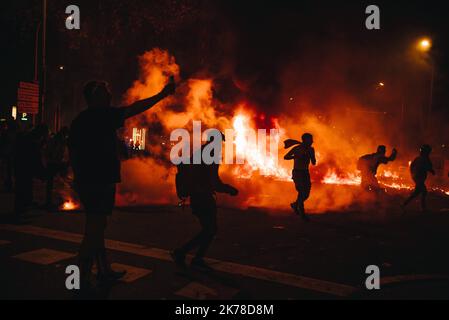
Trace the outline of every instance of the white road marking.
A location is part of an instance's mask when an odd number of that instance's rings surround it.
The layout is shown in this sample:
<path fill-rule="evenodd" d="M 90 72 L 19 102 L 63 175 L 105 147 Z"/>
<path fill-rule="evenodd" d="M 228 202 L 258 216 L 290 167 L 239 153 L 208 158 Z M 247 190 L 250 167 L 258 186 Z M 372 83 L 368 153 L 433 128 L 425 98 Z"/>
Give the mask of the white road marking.
<path fill-rule="evenodd" d="M 359 289 L 352 286 L 286 273 L 252 266 L 244 265 L 212 259 L 205 259 L 215 270 L 227 273 L 286 285 L 342 297 L 348 296 Z M 82 235 L 78 234 L 44 228 L 33 226 L 0 225 L 0 230 L 17 232 L 55 239 L 75 243 L 80 243 L 82 239 Z M 171 261 L 169 251 L 157 248 L 152 248 L 142 245 L 113 240 L 106 240 L 106 247 L 109 249 L 152 258 L 165 261 Z"/>
<path fill-rule="evenodd" d="M 218 297 L 216 290 L 215 290 L 197 282 L 192 282 L 187 285 L 175 293 L 175 295 L 197 300 L 214 299 Z"/>
<path fill-rule="evenodd" d="M 152 270 L 137 267 L 123 264 L 115 263 L 111 263 L 111 268 L 116 271 L 126 271 L 126 272 L 125 276 L 121 279 L 120 280 L 121 282 L 130 283 L 135 281 L 148 275 L 152 273 Z M 97 272 L 97 268 L 95 264 L 92 269 L 94 269 L 92 271 L 95 275 Z"/>
<path fill-rule="evenodd" d="M 75 254 L 43 248 L 44 249 L 40 249 L 15 255 L 14 258 L 33 263 L 37 264 L 46 265 L 52 264 L 57 262 L 71 258 L 75 256 Z"/>

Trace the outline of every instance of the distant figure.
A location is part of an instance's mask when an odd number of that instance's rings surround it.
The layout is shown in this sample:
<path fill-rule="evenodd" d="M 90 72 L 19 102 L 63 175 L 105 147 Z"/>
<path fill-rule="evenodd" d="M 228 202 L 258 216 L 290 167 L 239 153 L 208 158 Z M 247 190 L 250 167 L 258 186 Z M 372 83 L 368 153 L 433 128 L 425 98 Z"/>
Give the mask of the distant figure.
<path fill-rule="evenodd" d="M 429 157 L 432 150 L 430 145 L 424 144 L 420 149 L 420 155 L 414 159 L 410 166 L 410 170 L 412 178 L 415 183 L 415 189 L 409 197 L 404 203 L 402 207 L 405 211 L 406 206 L 414 199 L 420 195 L 421 195 L 421 207 L 423 212 L 425 212 L 427 208 L 426 203 L 427 189 L 425 183 L 427 176 L 428 171 L 434 175 L 435 173 L 432 163 Z"/>
<path fill-rule="evenodd" d="M 14 209 L 16 222 L 20 223 L 27 208 L 33 204 L 33 179 L 37 177 L 45 181 L 46 171 L 42 160 L 43 156 L 42 153 L 43 145 L 48 136 L 49 131 L 47 125 L 39 125 L 30 131 L 21 133 L 17 136 L 15 151 L 15 164 L 14 168 L 15 186 L 15 194 Z"/>
<path fill-rule="evenodd" d="M 365 155 L 358 159 L 357 169 L 361 171 L 361 175 L 362 179 L 361 181 L 361 185 L 365 190 L 379 192 L 380 188 L 378 181 L 376 177 L 378 168 L 380 164 L 387 164 L 387 163 L 395 160 L 397 155 L 397 151 L 394 147 L 391 154 L 389 157 L 385 157 L 386 152 L 386 148 L 384 145 L 380 145 L 377 149 L 376 153 Z"/>
<path fill-rule="evenodd" d="M 13 176 L 14 160 L 16 141 L 17 135 L 19 130 L 16 120 L 11 119 L 6 122 L 2 129 L 0 140 L 0 153 L 3 164 L 2 168 L 3 170 L 4 186 L 6 192 L 13 192 Z"/>
<path fill-rule="evenodd" d="M 284 158 L 286 160 L 294 160 L 294 168 L 292 173 L 292 177 L 295 184 L 296 191 L 298 192 L 297 200 L 290 205 L 294 212 L 302 217 L 302 220 L 309 221 L 308 217 L 305 213 L 304 203 L 309 197 L 311 189 L 311 181 L 309 171 L 309 164 L 316 165 L 315 151 L 313 147 L 313 137 L 309 132 L 302 135 L 302 143 L 295 140 L 285 140 L 285 148 L 288 148 L 294 145 L 297 145 L 287 153 Z"/>
<path fill-rule="evenodd" d="M 46 153 L 46 171 L 47 175 L 46 184 L 46 202 L 45 206 L 47 210 L 52 211 L 57 209 L 53 202 L 53 198 L 54 180 L 57 175 L 65 176 L 67 172 L 68 168 L 67 140 L 68 134 L 68 128 L 64 126 L 60 131 L 50 138 L 47 144 Z"/>
<path fill-rule="evenodd" d="M 190 205 L 193 213 L 198 219 L 201 226 L 201 231 L 193 238 L 180 248 L 174 250 L 171 254 L 174 261 L 180 268 L 186 268 L 185 261 L 186 255 L 192 250 L 197 249 L 196 255 L 191 262 L 192 266 L 207 271 L 213 270 L 203 259 L 206 252 L 217 232 L 217 208 L 216 204 L 215 193 L 226 193 L 236 197 L 238 190 L 231 186 L 222 182 L 219 176 L 219 165 L 214 163 L 209 165 L 203 163 L 201 164 L 180 165 L 186 167 L 182 170 L 189 170 L 188 181 L 181 182 L 189 186 L 180 187 L 187 190 L 184 195 L 190 197 Z M 212 142 L 213 138 L 209 137 L 208 142 L 202 146 L 199 152 L 202 152 L 205 146 Z M 177 189 L 180 188 L 177 176 Z"/>
<path fill-rule="evenodd" d="M 95 259 L 97 264 L 99 284 L 116 280 L 124 276 L 125 272 L 114 272 L 107 260 L 104 241 L 104 234 L 107 223 L 107 216 L 111 216 L 114 205 L 116 188 L 116 183 L 120 182 L 120 162 L 118 152 L 117 130 L 124 125 L 125 119 L 135 116 L 149 109 L 163 99 L 175 92 L 175 84 L 172 76 L 169 82 L 161 92 L 154 96 L 134 103 L 130 106 L 119 108 L 110 107 L 112 96 L 106 83 L 99 81 L 89 81 L 84 88 L 84 94 L 88 108 L 80 113 L 72 123 L 69 136 L 69 148 L 70 158 L 74 173 L 74 180 L 75 188 L 86 213 L 86 223 L 84 236 L 79 253 L 79 263 L 81 274 L 81 284 L 84 289 L 92 289 L 91 274 L 91 269 Z"/>

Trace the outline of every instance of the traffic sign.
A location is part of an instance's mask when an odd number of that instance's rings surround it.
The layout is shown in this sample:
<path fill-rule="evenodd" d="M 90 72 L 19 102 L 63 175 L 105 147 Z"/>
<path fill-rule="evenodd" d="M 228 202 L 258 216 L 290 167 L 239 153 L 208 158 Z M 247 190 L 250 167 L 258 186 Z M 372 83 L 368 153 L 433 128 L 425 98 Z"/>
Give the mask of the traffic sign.
<path fill-rule="evenodd" d="M 20 113 L 37 114 L 39 111 L 39 102 L 40 98 L 39 91 L 39 84 L 28 82 L 20 82 L 18 90 L 18 104 L 17 102 L 18 112 Z"/>

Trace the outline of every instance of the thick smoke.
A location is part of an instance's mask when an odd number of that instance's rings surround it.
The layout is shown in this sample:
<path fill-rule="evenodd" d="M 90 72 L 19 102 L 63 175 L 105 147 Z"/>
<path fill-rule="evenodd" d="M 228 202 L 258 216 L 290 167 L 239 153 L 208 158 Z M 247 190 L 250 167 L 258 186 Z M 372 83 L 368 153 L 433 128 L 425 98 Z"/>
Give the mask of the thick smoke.
<path fill-rule="evenodd" d="M 171 143 L 169 139 L 171 130 L 185 128 L 191 132 L 193 120 L 202 121 L 203 129 L 216 128 L 223 131 L 232 127 L 236 115 L 247 116 L 253 129 L 280 129 L 279 146 L 279 173 L 264 177 L 255 166 L 222 165 L 220 170 L 224 181 L 235 185 L 241 191 L 237 199 L 219 195 L 219 203 L 244 208 L 252 206 L 285 209 L 296 196 L 293 183 L 288 179 L 293 163 L 282 160 L 287 151 L 282 149 L 282 141 L 287 138 L 299 139 L 304 132 L 311 132 L 315 137 L 318 165 L 310 170 L 314 184 L 311 196 L 306 205 L 313 212 L 336 211 L 370 203 L 370 197 L 362 194 L 357 186 L 341 186 L 345 179 L 353 184 L 358 182 L 356 162 L 361 155 L 375 151 L 378 144 L 386 144 L 390 152 L 399 142 L 395 129 L 387 127 L 385 113 L 367 112 L 357 98 L 350 95 L 338 75 L 338 70 L 325 70 L 337 86 L 335 90 L 328 90 L 326 97 L 317 98 L 318 92 L 312 89 L 305 92 L 294 91 L 295 77 L 285 72 L 276 115 L 265 116 L 265 111 L 253 102 L 246 100 L 232 103 L 216 99 L 217 89 L 213 78 L 179 80 L 180 69 L 172 55 L 162 49 L 153 49 L 140 57 L 140 77 L 126 93 L 124 99 L 128 103 L 153 95 L 162 89 L 170 75 L 174 75 L 179 84 L 177 94 L 126 124 L 127 128 L 140 127 L 149 128 L 149 156 L 124 161 L 122 167 L 123 177 L 118 200 L 119 205 L 177 204 L 174 182 L 176 169 L 169 161 Z M 379 175 L 387 183 L 391 183 L 390 179 L 395 178 L 394 183 L 409 184 L 407 163 L 413 155 L 403 152 L 395 164 L 386 166 Z M 323 181 L 340 185 L 322 184 Z M 396 175 L 403 177 L 399 182 Z"/>

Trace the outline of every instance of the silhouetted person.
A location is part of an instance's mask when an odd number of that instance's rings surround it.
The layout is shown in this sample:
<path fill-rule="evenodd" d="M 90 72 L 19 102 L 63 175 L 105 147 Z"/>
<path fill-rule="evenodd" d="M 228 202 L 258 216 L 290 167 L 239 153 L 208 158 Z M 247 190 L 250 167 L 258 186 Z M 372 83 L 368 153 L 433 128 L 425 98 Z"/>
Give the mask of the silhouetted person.
<path fill-rule="evenodd" d="M 376 176 L 378 168 L 380 164 L 387 164 L 387 163 L 395 160 L 397 155 L 397 151 L 394 147 L 391 154 L 389 157 L 386 157 L 386 148 L 384 145 L 380 145 L 377 149 L 376 153 L 364 155 L 359 159 L 357 167 L 361 172 L 361 187 L 369 191 L 379 192 L 380 190 L 379 184 Z"/>
<path fill-rule="evenodd" d="M 6 193 L 13 191 L 13 180 L 14 162 L 16 142 L 18 131 L 18 126 L 16 120 L 11 119 L 6 122 L 1 134 L 1 155 L 3 163 L 4 185 Z"/>
<path fill-rule="evenodd" d="M 67 172 L 68 167 L 67 148 L 67 144 L 68 128 L 62 128 L 59 132 L 49 139 L 46 150 L 46 166 L 47 170 L 46 189 L 46 203 L 45 205 L 48 210 L 56 209 L 53 203 L 53 199 L 52 195 L 54 186 L 54 178 L 58 175 L 64 176 Z"/>
<path fill-rule="evenodd" d="M 15 164 L 14 168 L 15 184 L 15 198 L 14 207 L 16 222 L 20 222 L 25 212 L 27 207 L 31 206 L 33 202 L 33 181 L 34 177 L 45 179 L 46 172 L 42 160 L 42 147 L 48 135 L 48 127 L 45 125 L 39 125 L 28 132 L 20 133 L 17 137 L 15 152 Z"/>
<path fill-rule="evenodd" d="M 295 140 L 289 140 L 285 141 L 285 148 L 288 148 L 294 145 L 297 145 L 289 151 L 284 157 L 285 160 L 294 160 L 294 168 L 292 172 L 292 178 L 294 182 L 296 190 L 298 193 L 297 200 L 290 205 L 294 212 L 302 217 L 306 221 L 310 220 L 305 213 L 304 202 L 309 198 L 311 189 L 311 182 L 309 168 L 310 163 L 316 165 L 315 151 L 313 147 L 313 137 L 309 132 L 302 135 L 302 143 Z"/>
<path fill-rule="evenodd" d="M 191 262 L 192 266 L 208 271 L 212 269 L 203 259 L 206 252 L 217 232 L 217 209 L 215 193 L 226 193 L 236 197 L 238 190 L 230 185 L 223 183 L 219 176 L 219 165 L 215 163 L 208 165 L 203 162 L 200 164 L 193 164 L 189 165 L 192 171 L 191 175 L 190 205 L 193 213 L 198 219 L 201 226 L 201 231 L 193 238 L 180 248 L 174 250 L 171 254 L 173 259 L 178 266 L 185 268 L 185 259 L 187 254 L 191 251 L 197 249 L 196 255 Z M 205 146 L 214 140 L 210 137 L 208 142 L 203 145 L 199 152 L 202 152 Z"/>
<path fill-rule="evenodd" d="M 111 94 L 106 82 L 91 81 L 84 86 L 84 94 L 88 108 L 80 113 L 72 123 L 69 136 L 69 146 L 70 158 L 74 173 L 74 185 L 86 214 L 86 222 L 84 236 L 79 253 L 79 259 L 82 285 L 85 290 L 91 288 L 91 268 L 96 259 L 99 284 L 123 278 L 124 272 L 114 272 L 107 260 L 104 241 L 104 233 L 107 223 L 107 217 L 111 215 L 114 206 L 116 187 L 116 183 L 120 182 L 120 162 L 118 152 L 117 130 L 124 125 L 125 119 L 135 116 L 147 110 L 169 95 L 174 93 L 175 87 L 174 80 L 171 76 L 169 84 L 161 92 L 154 96 L 134 103 L 127 107 L 117 108 L 111 107 Z"/>
<path fill-rule="evenodd" d="M 414 159 L 410 166 L 410 170 L 412 178 L 415 183 L 415 189 L 409 197 L 403 204 L 403 210 L 414 199 L 420 195 L 421 195 L 421 206 L 423 213 L 427 208 L 426 203 L 427 189 L 425 183 L 427 176 L 428 172 L 435 174 L 432 163 L 429 157 L 432 150 L 430 145 L 424 144 L 420 149 L 420 155 Z"/>

